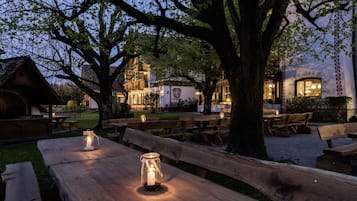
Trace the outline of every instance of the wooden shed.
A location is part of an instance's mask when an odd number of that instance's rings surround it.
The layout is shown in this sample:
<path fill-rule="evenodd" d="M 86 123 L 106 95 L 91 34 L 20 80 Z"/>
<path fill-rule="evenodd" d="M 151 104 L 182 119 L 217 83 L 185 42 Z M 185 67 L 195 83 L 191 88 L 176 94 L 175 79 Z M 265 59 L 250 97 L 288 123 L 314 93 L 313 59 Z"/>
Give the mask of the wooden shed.
<path fill-rule="evenodd" d="M 51 123 L 52 105 L 62 104 L 59 97 L 46 80 L 36 66 L 30 57 L 14 57 L 16 58 L 2 59 L 0 61 L 0 140 L 6 139 L 23 138 L 31 137 L 46 136 L 51 133 Z M 47 112 L 49 113 L 46 118 L 41 115 L 40 108 L 41 105 L 49 105 Z"/>

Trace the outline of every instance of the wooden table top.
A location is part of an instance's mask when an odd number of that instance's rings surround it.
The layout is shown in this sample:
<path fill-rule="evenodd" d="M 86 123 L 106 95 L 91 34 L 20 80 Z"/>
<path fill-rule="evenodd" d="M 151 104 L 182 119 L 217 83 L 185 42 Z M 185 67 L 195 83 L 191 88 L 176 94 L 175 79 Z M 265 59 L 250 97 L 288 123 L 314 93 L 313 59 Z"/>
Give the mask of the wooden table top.
<path fill-rule="evenodd" d="M 41 148 L 46 147 L 46 152 L 41 151 L 46 164 L 57 160 L 45 161 L 49 159 L 46 155 L 61 159 L 59 163 L 50 165 L 50 173 L 54 178 L 61 196 L 64 201 L 79 201 L 83 200 L 100 201 L 113 201 L 117 200 L 134 201 L 154 201 L 158 200 L 167 201 L 195 201 L 199 200 L 212 201 L 247 201 L 253 199 L 239 193 L 206 180 L 166 164 L 162 162 L 162 167 L 164 175 L 164 179 L 161 184 L 162 188 L 156 192 L 149 192 L 144 190 L 140 183 L 140 171 L 141 165 L 139 160 L 141 153 L 120 144 L 114 143 L 116 148 L 112 147 L 112 143 L 105 139 L 102 139 L 103 144 L 99 149 L 93 152 L 98 152 L 107 145 L 116 150 L 121 151 L 114 157 L 106 157 L 100 158 L 84 157 L 77 153 L 80 159 L 87 158 L 87 160 L 73 160 L 71 163 L 69 159 L 63 160 L 69 151 L 61 151 L 65 156 L 58 154 L 53 155 L 50 146 L 60 142 L 72 144 L 72 141 L 78 143 L 78 138 L 65 138 L 63 139 L 46 140 L 38 142 Z M 83 154 L 92 155 L 92 152 L 83 152 Z"/>
<path fill-rule="evenodd" d="M 129 124 L 126 122 L 111 122 L 113 123 L 108 123 L 108 125 L 119 127 L 127 126 Z"/>
<path fill-rule="evenodd" d="M 127 154 L 130 152 L 135 153 L 135 150 L 125 148 L 124 146 L 118 146 L 118 143 L 113 142 L 104 138 L 99 137 L 100 144 L 97 150 L 89 151 L 83 151 L 84 146 L 82 137 L 71 137 L 67 138 L 58 138 L 54 139 L 42 140 L 38 141 L 37 146 L 41 153 L 46 166 L 52 166 L 58 164 L 95 159 L 105 158 L 110 157 L 115 157 L 122 154 Z"/>
<path fill-rule="evenodd" d="M 281 118 L 286 116 L 289 114 L 269 114 L 267 115 L 263 115 L 263 119 L 268 119 Z"/>

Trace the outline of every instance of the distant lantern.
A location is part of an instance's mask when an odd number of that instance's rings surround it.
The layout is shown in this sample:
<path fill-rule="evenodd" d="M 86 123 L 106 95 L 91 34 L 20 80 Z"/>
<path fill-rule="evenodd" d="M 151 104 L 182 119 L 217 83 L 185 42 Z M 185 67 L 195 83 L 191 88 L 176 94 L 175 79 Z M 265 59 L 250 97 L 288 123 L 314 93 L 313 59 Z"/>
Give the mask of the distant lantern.
<path fill-rule="evenodd" d="M 146 118 L 145 114 L 141 114 L 143 115 L 140 115 L 140 118 L 141 122 L 146 122 Z"/>
<path fill-rule="evenodd" d="M 220 119 L 224 119 L 225 115 L 225 113 L 224 112 L 220 112 L 219 115 Z"/>

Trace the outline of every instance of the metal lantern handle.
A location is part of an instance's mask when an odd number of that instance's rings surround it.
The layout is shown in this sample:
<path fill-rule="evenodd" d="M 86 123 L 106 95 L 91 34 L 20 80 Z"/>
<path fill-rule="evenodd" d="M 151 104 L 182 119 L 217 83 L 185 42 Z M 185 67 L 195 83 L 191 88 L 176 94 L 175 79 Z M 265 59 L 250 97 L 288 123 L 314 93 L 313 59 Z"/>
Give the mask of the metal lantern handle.
<path fill-rule="evenodd" d="M 97 140 L 98 146 L 100 146 L 99 138 L 94 132 L 94 136 Z"/>

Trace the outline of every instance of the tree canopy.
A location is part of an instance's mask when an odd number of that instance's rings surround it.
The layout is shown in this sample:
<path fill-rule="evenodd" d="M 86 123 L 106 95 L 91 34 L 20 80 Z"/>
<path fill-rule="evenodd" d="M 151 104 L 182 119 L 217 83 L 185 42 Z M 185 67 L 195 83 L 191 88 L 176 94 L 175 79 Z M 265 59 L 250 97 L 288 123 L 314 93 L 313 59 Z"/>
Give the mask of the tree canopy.
<path fill-rule="evenodd" d="M 206 42 L 197 39 L 184 37 L 172 37 L 165 39 L 165 48 L 168 50 L 164 53 L 160 54 L 159 58 L 155 57 L 149 52 L 144 55 L 149 59 L 153 72 L 157 75 L 157 79 L 166 79 L 169 77 L 178 77 L 186 79 L 193 84 L 198 91 L 202 92 L 204 99 L 204 107 L 203 114 L 210 114 L 211 112 L 212 95 L 215 90 L 218 80 L 222 78 L 223 70 L 220 66 L 220 62 L 216 53 L 212 46 Z M 161 42 L 161 46 L 164 46 L 163 42 Z"/>
<path fill-rule="evenodd" d="M 133 45 L 133 40 L 130 28 L 135 25 L 137 21 L 127 16 L 122 10 L 108 2 L 102 1 L 97 3 L 93 1 L 55 1 L 48 2 L 33 0 L 26 1 L 9 1 L 11 15 L 3 19 L 10 34 L 18 37 L 19 32 L 27 33 L 31 30 L 32 37 L 27 41 L 38 46 L 43 45 L 42 49 L 31 49 L 31 53 L 43 61 L 43 65 L 57 77 L 60 78 L 70 80 L 97 102 L 100 113 L 100 120 L 109 118 L 112 112 L 112 93 L 114 81 L 124 81 L 118 78 L 129 60 L 137 55 Z M 84 71 L 86 76 L 81 76 Z"/>
<path fill-rule="evenodd" d="M 227 150 L 244 155 L 262 158 L 266 158 L 267 156 L 264 144 L 262 118 L 264 73 L 275 42 L 282 36 L 289 26 L 294 26 L 291 30 L 295 30 L 296 36 L 290 34 L 290 40 L 297 40 L 300 35 L 307 43 L 321 45 L 325 43 L 334 49 L 340 51 L 346 44 L 341 40 L 355 29 L 355 25 L 351 22 L 356 18 L 351 14 L 356 5 L 354 1 L 318 0 L 260 0 L 256 1 L 236 0 L 193 0 L 189 1 L 183 0 L 108 0 L 116 6 L 113 11 L 124 12 L 133 17 L 136 21 L 152 28 L 160 34 L 165 29 L 173 30 L 179 33 L 205 41 L 215 49 L 230 85 L 232 101 L 231 120 L 229 143 Z M 54 1 L 54 5 L 49 9 L 55 18 L 66 17 L 62 20 L 56 23 L 47 23 L 56 26 L 51 28 L 52 36 L 61 36 L 65 33 L 76 33 L 80 27 L 92 27 L 92 23 L 85 23 L 81 17 L 84 12 L 91 11 L 92 5 L 97 5 L 96 1 L 85 0 L 81 1 L 65 2 Z M 91 50 L 92 44 L 85 46 L 82 51 L 69 50 L 80 55 L 84 52 L 90 53 L 86 58 L 93 62 L 104 58 L 114 52 L 99 49 L 104 45 L 117 40 L 102 40 L 102 38 L 112 26 L 106 25 L 106 31 L 99 33 L 98 37 L 93 37 L 90 31 L 82 31 L 75 39 L 77 45 L 98 40 L 100 45 Z M 333 42 L 325 40 L 323 36 L 315 33 L 328 32 L 335 37 Z M 52 15 L 48 14 L 40 18 L 40 24 L 53 20 Z M 280 50 L 281 46 L 277 46 L 277 54 L 285 57 L 289 57 L 289 52 Z M 97 79 L 107 87 L 109 83 L 104 80 L 108 74 L 105 74 Z M 23 27 L 24 23 L 13 23 L 15 28 Z M 36 2 L 43 7 L 48 8 L 47 2 Z M 295 46 L 285 43 L 285 50 Z M 25 17 L 31 19 L 38 17 L 32 14 Z M 32 11 L 43 11 L 39 6 Z M 74 30 L 67 29 L 76 23 Z M 338 27 L 343 27 L 346 31 L 339 31 Z M 9 17 L 10 24 L 16 21 Z M 98 11 L 99 21 L 103 18 Z M 27 3 L 18 2 L 27 7 Z M 105 72 L 103 71 L 98 69 L 97 72 Z M 63 23 L 63 20 L 71 21 Z M 304 46 L 296 46 L 297 49 Z M 307 49 L 299 49 L 303 52 Z M 333 32 L 330 27 L 334 27 Z"/>
<path fill-rule="evenodd" d="M 274 42 L 284 31 L 289 23 L 297 19 L 305 19 L 300 26 L 319 31 L 327 31 L 320 27 L 319 19 L 332 13 L 350 9 L 349 4 L 331 0 L 306 0 L 302 1 L 296 0 L 249 1 L 241 0 L 213 0 L 203 1 L 199 0 L 183 1 L 178 0 L 156 1 L 138 1 L 110 0 L 116 5 L 141 22 L 149 26 L 165 27 L 176 31 L 187 36 L 198 38 L 206 41 L 214 47 L 219 57 L 230 86 L 232 99 L 231 121 L 229 145 L 227 150 L 249 156 L 266 158 L 267 154 L 264 146 L 262 112 L 263 104 L 263 95 L 264 73 Z M 288 19 L 294 15 L 304 17 Z M 305 22 L 309 22 L 311 26 L 302 26 Z M 153 6 L 149 10 L 144 5 Z M 191 23 L 198 20 L 200 23 Z M 293 9 L 297 12 L 292 13 Z M 182 15 L 174 15 L 178 13 Z"/>

